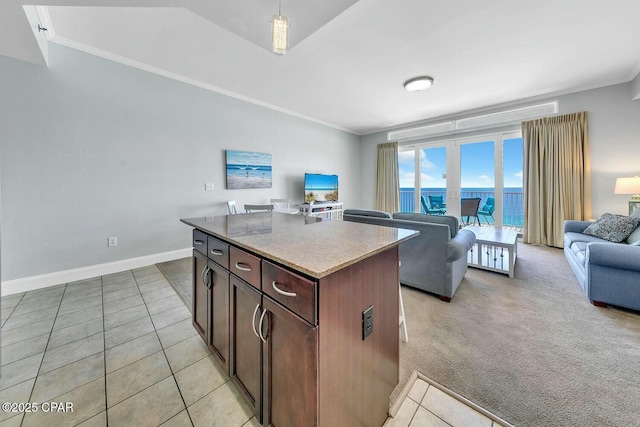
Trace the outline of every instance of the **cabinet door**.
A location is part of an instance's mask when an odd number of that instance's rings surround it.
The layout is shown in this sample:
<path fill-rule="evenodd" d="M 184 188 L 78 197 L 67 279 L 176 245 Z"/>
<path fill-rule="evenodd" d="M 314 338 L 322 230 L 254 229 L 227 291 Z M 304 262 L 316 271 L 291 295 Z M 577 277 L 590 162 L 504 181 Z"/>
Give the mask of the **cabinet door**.
<path fill-rule="evenodd" d="M 261 423 L 262 420 L 261 399 L 261 342 L 256 332 L 261 312 L 261 295 L 256 289 L 235 276 L 230 275 L 231 293 L 231 376 L 246 396 L 249 403 L 254 408 L 254 413 Z"/>
<path fill-rule="evenodd" d="M 208 342 L 208 319 L 208 307 L 209 291 L 208 287 L 209 279 L 209 270 L 207 257 L 194 249 L 193 253 L 194 257 L 193 268 L 192 309 L 192 316 L 193 326 L 201 336 L 205 342 Z"/>
<path fill-rule="evenodd" d="M 266 341 L 264 345 L 263 376 L 264 387 L 263 392 L 265 421 L 264 425 L 278 427 L 314 426 L 318 424 L 318 397 L 317 393 L 318 381 L 318 338 L 317 327 L 312 326 L 301 318 L 284 308 L 267 297 L 263 297 L 263 306 L 267 313 L 264 320 L 258 327 Z"/>
<path fill-rule="evenodd" d="M 229 361 L 229 272 L 214 262 L 209 261 L 211 290 L 210 291 L 211 298 L 210 305 L 210 322 L 209 326 L 210 336 L 208 345 L 211 351 L 218 356 L 225 366 L 225 370 L 228 374 Z"/>

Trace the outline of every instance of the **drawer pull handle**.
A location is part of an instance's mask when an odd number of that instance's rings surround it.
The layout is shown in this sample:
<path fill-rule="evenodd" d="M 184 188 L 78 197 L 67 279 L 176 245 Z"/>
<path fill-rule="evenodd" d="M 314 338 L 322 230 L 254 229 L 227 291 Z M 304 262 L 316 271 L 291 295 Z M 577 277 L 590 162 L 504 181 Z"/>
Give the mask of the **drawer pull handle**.
<path fill-rule="evenodd" d="M 197 245 L 203 245 L 204 243 L 204 241 L 202 240 L 197 239 L 199 240 L 194 240 L 194 244 Z"/>
<path fill-rule="evenodd" d="M 212 270 L 207 265 L 207 272 L 205 278 L 207 278 L 206 282 L 205 282 L 208 289 L 211 290 L 213 286 L 213 276 L 209 274 Z"/>
<path fill-rule="evenodd" d="M 294 292 L 290 292 L 284 291 L 278 288 L 275 281 L 272 281 L 272 286 L 273 288 L 278 294 L 289 297 L 295 297 L 298 295 Z"/>
<path fill-rule="evenodd" d="M 245 271 L 252 271 L 250 267 L 243 267 L 247 265 L 247 264 L 239 262 L 237 262 L 236 261 L 235 266 L 238 270 Z"/>
<path fill-rule="evenodd" d="M 252 327 L 253 331 L 256 336 L 256 337 L 260 338 L 260 336 L 259 336 L 255 326 L 255 320 L 256 314 L 260 306 L 260 304 L 258 304 L 255 308 L 253 313 L 252 320 Z"/>
<path fill-rule="evenodd" d="M 218 249 L 213 249 L 210 251 L 212 255 L 218 256 L 222 256 L 223 255 L 223 251 Z"/>
<path fill-rule="evenodd" d="M 261 342 L 266 343 L 266 339 L 264 336 L 262 331 L 264 318 L 267 311 L 265 308 L 262 313 L 260 318 L 258 331 L 259 333 L 259 338 L 263 341 Z"/>
<path fill-rule="evenodd" d="M 201 273 L 201 277 L 202 281 L 205 286 L 205 287 L 209 288 L 208 283 L 207 276 L 210 270 L 208 266 L 205 266 L 202 271 Z"/>

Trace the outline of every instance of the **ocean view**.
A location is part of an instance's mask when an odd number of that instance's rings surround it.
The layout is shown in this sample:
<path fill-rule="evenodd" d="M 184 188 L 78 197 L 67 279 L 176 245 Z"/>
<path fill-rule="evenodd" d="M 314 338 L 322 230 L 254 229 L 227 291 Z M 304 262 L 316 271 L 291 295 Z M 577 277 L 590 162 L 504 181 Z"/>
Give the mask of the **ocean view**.
<path fill-rule="evenodd" d="M 271 166 L 257 165 L 236 165 L 228 164 L 226 168 L 227 176 L 227 189 L 252 188 L 272 188 L 272 175 Z"/>
<path fill-rule="evenodd" d="M 265 153 L 230 150 L 226 150 L 226 171 L 227 189 L 260 188 L 272 188 L 272 169 L 271 154 Z"/>
<path fill-rule="evenodd" d="M 524 210 L 522 187 L 505 187 L 503 193 L 503 225 L 522 227 Z M 494 196 L 495 188 L 484 188 L 470 187 L 461 189 L 461 198 L 473 198 L 478 197 L 481 199 L 480 206 L 481 208 L 484 204 L 489 196 Z M 401 187 L 400 190 L 400 212 L 414 212 L 414 188 Z M 446 188 L 421 188 L 421 195 L 426 198 L 429 195 L 442 195 L 446 204 L 446 192 Z"/>

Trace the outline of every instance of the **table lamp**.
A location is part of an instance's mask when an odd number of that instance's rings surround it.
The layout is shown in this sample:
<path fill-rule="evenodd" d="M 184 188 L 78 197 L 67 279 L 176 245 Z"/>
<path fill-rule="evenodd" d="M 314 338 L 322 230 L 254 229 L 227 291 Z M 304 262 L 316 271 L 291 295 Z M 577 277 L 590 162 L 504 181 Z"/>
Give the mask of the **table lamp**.
<path fill-rule="evenodd" d="M 631 177 L 617 178 L 614 191 L 614 194 L 632 194 L 630 201 L 633 202 L 640 202 L 640 176 Z"/>

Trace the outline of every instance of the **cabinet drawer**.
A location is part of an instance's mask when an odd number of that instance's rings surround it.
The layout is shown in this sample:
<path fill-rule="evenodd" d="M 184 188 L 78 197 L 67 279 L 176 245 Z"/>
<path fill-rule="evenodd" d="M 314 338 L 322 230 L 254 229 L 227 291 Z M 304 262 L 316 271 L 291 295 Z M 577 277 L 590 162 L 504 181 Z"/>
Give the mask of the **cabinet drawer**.
<path fill-rule="evenodd" d="M 263 261 L 262 270 L 262 274 L 263 292 L 315 326 L 317 322 L 316 308 L 317 294 L 317 283 L 275 265 L 267 261 Z"/>
<path fill-rule="evenodd" d="M 234 274 L 258 289 L 260 289 L 260 281 L 261 277 L 260 270 L 260 258 L 252 255 L 244 251 L 231 246 L 229 251 L 230 261 L 229 270 Z"/>
<path fill-rule="evenodd" d="M 214 261 L 226 269 L 230 268 L 229 267 L 229 245 L 222 241 L 208 235 L 208 258 Z"/>
<path fill-rule="evenodd" d="M 205 255 L 207 254 L 207 244 L 208 236 L 204 233 L 194 228 L 193 233 L 193 248 L 199 252 Z"/>

